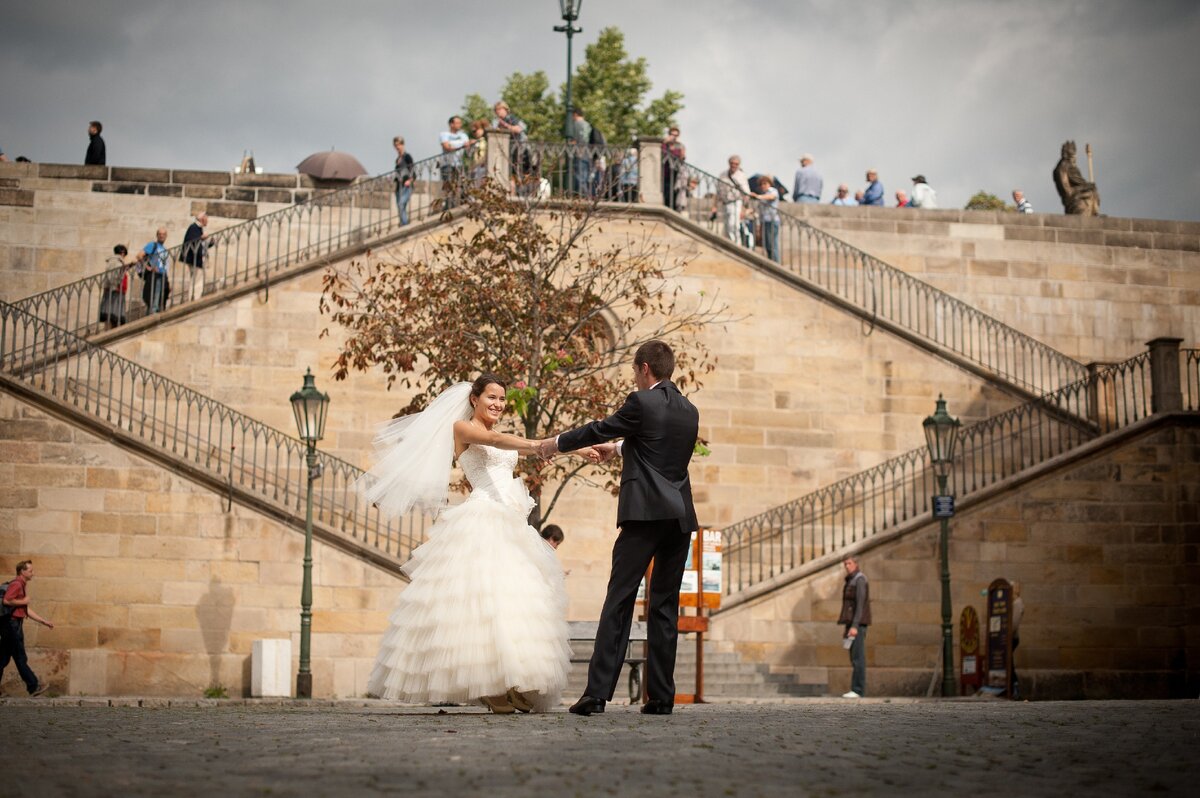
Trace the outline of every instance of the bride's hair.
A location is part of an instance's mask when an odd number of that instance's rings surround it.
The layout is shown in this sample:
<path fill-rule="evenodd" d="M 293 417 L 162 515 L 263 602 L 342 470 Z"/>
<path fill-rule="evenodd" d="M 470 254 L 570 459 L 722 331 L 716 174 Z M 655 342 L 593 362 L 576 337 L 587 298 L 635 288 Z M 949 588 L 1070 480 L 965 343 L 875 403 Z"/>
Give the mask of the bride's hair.
<path fill-rule="evenodd" d="M 484 373 L 475 379 L 471 386 L 470 395 L 471 398 L 478 398 L 490 384 L 497 384 L 503 389 L 507 390 L 507 382 L 494 374 L 490 373 Z"/>

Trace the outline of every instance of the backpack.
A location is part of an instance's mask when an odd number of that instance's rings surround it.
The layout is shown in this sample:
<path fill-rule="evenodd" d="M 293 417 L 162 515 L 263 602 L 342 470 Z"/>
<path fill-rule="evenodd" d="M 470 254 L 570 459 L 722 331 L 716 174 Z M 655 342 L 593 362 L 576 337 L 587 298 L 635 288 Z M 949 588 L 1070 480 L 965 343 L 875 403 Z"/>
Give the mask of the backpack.
<path fill-rule="evenodd" d="M 604 135 L 596 125 L 592 125 L 588 144 L 592 146 L 606 147 L 606 141 Z"/>
<path fill-rule="evenodd" d="M 6 593 L 11 582 L 0 583 L 0 618 L 5 618 L 11 615 L 16 608 L 15 607 L 3 604 L 2 598 Z"/>

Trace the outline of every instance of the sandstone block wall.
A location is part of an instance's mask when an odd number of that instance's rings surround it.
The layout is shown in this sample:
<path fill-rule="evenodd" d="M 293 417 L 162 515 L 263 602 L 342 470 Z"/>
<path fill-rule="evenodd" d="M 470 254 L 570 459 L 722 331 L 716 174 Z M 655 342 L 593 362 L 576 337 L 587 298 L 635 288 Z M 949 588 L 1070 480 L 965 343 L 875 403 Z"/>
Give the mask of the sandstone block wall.
<path fill-rule="evenodd" d="M 28 623 L 26 634 L 33 668 L 55 691 L 76 694 L 200 695 L 209 686 L 223 685 L 231 696 L 247 695 L 250 679 L 250 652 L 254 639 L 291 637 L 294 657 L 298 657 L 303 534 L 237 505 L 227 511 L 223 498 L 6 395 L 0 397 L 0 570 L 10 576 L 18 560 L 33 559 L 37 573 L 30 589 L 36 611 L 56 623 L 53 631 Z M 316 541 L 314 545 L 313 669 L 316 696 L 361 697 L 386 619 L 404 583 L 393 575 Z M 8 668 L 2 689 L 10 696 L 23 690 L 13 669 Z"/>
<path fill-rule="evenodd" d="M 958 618 L 966 604 L 985 612 L 984 590 L 997 577 L 1020 580 L 1026 608 L 1016 661 L 1024 692 L 1035 698 L 1082 698 L 1195 697 L 1200 678 L 1200 429 L 1194 423 L 1163 426 L 965 512 L 952 519 L 950 552 L 956 653 Z M 860 564 L 870 579 L 874 622 L 868 633 L 868 691 L 874 695 L 924 695 L 938 666 L 941 639 L 940 580 L 937 524 L 931 524 L 917 532 L 860 552 Z M 837 563 L 775 592 L 718 614 L 712 636 L 752 657 L 781 666 L 828 668 L 830 691 L 837 694 L 849 689 L 850 671 L 837 623 L 844 572 Z"/>
<path fill-rule="evenodd" d="M 1114 218 L 1089 218 L 1054 215 L 878 208 L 840 208 L 795 206 L 789 210 L 816 226 L 951 294 L 1083 362 L 1123 360 L 1140 351 L 1145 342 L 1159 336 L 1176 336 L 1193 343 L 1200 325 L 1200 223 Z"/>
<path fill-rule="evenodd" d="M 731 305 L 731 315 L 743 318 L 711 331 L 706 340 L 718 357 L 718 369 L 693 397 L 701 409 L 701 435 L 710 441 L 713 455 L 695 462 L 692 473 L 703 522 L 717 527 L 760 511 L 923 444 L 922 419 L 932 411 L 938 391 L 946 392 L 952 411 L 967 421 L 1007 409 L 1015 400 L 980 380 L 880 331 L 867 335 L 859 321 L 676 231 L 658 225 L 650 235 L 675 251 L 696 253 L 679 284 L 690 301 L 717 293 Z M 305 367 L 312 365 L 319 386 L 333 397 L 323 448 L 364 467 L 370 464 L 374 429 L 407 401 L 406 394 L 385 391 L 382 375 L 371 373 L 335 383 L 329 375 L 336 353 L 334 339 L 318 337 L 325 322 L 316 312 L 321 276 L 316 272 L 272 285 L 269 299 L 258 293 L 159 327 L 112 346 L 117 352 L 287 432 L 295 426 L 286 399 L 298 386 Z M 579 498 L 563 498 L 555 520 L 576 531 L 571 541 L 609 541 L 615 501 L 601 495 L 602 511 L 582 510 Z M 572 611 L 585 618 L 598 611 L 601 592 L 573 595 Z M 625 221 L 606 222 L 605 235 L 617 237 L 642 232 Z M 591 560 L 591 543 L 587 559 L 577 559 L 573 545 L 562 550 L 566 566 L 577 573 Z M 391 257 L 428 242 L 428 238 L 376 253 L 377 257 Z"/>

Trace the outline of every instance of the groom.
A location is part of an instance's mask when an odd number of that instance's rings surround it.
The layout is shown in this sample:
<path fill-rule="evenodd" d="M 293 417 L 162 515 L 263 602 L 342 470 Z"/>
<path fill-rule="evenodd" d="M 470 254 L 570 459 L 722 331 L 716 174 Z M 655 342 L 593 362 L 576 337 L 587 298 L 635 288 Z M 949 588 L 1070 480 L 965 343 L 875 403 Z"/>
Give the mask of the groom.
<path fill-rule="evenodd" d="M 638 586 L 652 558 L 655 564 L 649 588 L 647 687 L 649 699 L 641 711 L 645 714 L 671 714 L 673 707 L 679 590 L 690 547 L 690 533 L 698 528 L 687 470 L 698 434 L 698 412 L 670 380 L 676 362 L 670 346 L 655 339 L 640 346 L 634 356 L 634 380 L 637 388 L 614 415 L 538 443 L 542 457 L 594 445 L 606 459 L 620 453 L 624 458 L 616 523 L 622 529 L 614 546 L 610 580 L 598 626 L 585 694 L 569 710 L 582 716 L 602 712 L 615 691 L 626 652 Z M 619 444 L 607 443 L 621 437 Z"/>

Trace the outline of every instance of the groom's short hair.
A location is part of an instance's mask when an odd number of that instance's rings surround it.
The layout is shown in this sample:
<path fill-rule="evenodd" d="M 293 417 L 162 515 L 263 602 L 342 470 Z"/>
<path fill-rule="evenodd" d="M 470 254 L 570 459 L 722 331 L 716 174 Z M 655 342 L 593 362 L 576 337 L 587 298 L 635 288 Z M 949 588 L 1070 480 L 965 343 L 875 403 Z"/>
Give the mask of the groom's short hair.
<path fill-rule="evenodd" d="M 672 376 L 675 366 L 675 357 L 672 350 L 666 343 L 659 340 L 651 340 L 641 345 L 635 353 L 634 364 L 639 367 L 643 364 L 649 365 L 651 373 L 659 380 L 666 380 Z"/>

